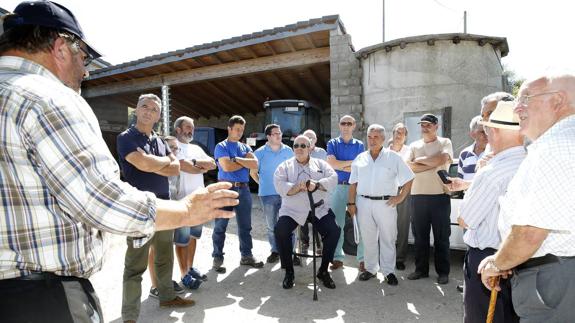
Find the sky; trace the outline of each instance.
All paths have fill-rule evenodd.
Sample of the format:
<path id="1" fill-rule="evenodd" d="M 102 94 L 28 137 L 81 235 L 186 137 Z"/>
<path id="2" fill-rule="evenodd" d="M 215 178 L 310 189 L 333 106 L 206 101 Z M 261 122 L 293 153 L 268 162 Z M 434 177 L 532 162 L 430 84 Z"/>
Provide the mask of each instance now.
<path id="1" fill-rule="evenodd" d="M 324 16 L 339 14 L 356 50 L 382 43 L 383 0 L 240 0 L 216 0 L 208 1 L 186 0 L 100 0 L 96 1 L 78 0 L 57 0 L 76 15 L 90 43 L 103 54 L 103 58 L 114 65 L 157 54 L 230 38 Z M 516 74 L 518 78 L 533 78 L 548 72 L 564 72 L 575 73 L 575 45 L 571 32 L 573 28 L 572 19 L 575 3 L 565 0 L 528 1 L 512 0 L 385 0 L 385 40 L 428 34 L 464 32 L 463 12 L 467 10 L 467 33 L 507 38 L 510 50 L 508 56 L 502 59 L 504 66 Z M 1 0 L 0 7 L 12 11 L 20 1 L 16 0 Z"/>

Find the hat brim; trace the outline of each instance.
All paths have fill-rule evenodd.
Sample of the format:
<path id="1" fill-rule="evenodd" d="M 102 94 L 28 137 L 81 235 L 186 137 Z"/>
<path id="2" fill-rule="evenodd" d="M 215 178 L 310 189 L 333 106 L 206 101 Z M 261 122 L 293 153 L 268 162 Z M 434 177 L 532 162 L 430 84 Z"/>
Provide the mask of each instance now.
<path id="1" fill-rule="evenodd" d="M 500 123 L 489 121 L 479 121 L 478 124 L 492 128 L 504 129 L 509 130 L 520 130 L 520 128 L 519 123 L 505 122 Z"/>

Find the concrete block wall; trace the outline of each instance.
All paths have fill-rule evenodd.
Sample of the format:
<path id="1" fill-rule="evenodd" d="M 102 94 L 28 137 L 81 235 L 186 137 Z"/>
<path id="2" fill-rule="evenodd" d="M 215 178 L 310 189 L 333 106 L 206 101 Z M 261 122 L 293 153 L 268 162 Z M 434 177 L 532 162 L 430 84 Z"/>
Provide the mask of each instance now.
<path id="1" fill-rule="evenodd" d="M 339 119 L 344 115 L 348 114 L 353 116 L 358 122 L 354 136 L 360 139 L 367 126 L 363 124 L 362 84 L 361 86 L 362 68 L 359 59 L 356 58 L 353 48 L 350 34 L 344 34 L 339 28 L 330 31 L 330 60 L 331 116 L 330 122 L 331 126 L 331 138 L 339 136 Z"/>

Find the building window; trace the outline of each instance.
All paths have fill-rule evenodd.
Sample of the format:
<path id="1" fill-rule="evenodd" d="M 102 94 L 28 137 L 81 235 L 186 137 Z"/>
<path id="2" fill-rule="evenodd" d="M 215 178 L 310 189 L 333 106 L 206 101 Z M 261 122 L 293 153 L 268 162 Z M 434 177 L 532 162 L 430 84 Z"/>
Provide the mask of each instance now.
<path id="1" fill-rule="evenodd" d="M 439 120 L 438 136 L 450 138 L 451 136 L 451 115 L 452 107 L 446 107 L 436 110 L 432 110 L 413 112 L 404 112 L 404 123 L 408 130 L 408 137 L 406 141 L 407 144 L 410 144 L 415 141 L 421 139 L 421 131 L 420 127 L 418 123 L 422 115 L 427 113 L 431 113 L 437 116 Z"/>

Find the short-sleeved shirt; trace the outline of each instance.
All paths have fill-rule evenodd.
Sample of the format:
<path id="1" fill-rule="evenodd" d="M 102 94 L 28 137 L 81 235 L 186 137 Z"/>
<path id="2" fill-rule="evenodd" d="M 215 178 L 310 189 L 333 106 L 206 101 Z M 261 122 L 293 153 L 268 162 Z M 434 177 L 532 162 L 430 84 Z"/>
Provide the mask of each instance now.
<path id="1" fill-rule="evenodd" d="M 310 156 L 313 158 L 315 158 L 325 160 L 327 159 L 327 154 L 326 150 L 320 147 L 314 147 L 314 149 L 310 152 Z"/>
<path id="2" fill-rule="evenodd" d="M 414 178 L 414 173 L 396 152 L 383 148 L 380 152 L 375 161 L 368 150 L 358 155 L 351 165 L 350 184 L 357 183 L 357 195 L 378 196 L 393 196 L 397 195 L 398 187 L 402 186 Z"/>
<path id="3" fill-rule="evenodd" d="M 484 153 L 477 155 L 474 151 L 475 147 L 475 143 L 463 149 L 460 153 L 458 161 L 458 177 L 467 180 L 472 180 L 475 174 L 476 170 L 476 166 L 478 161 Z"/>
<path id="4" fill-rule="evenodd" d="M 244 167 L 232 172 L 227 172 L 222 169 L 219 163 L 219 158 L 225 157 L 232 158 L 237 157 L 244 158 L 247 154 L 252 152 L 252 149 L 247 145 L 243 143 L 239 142 L 231 142 L 226 139 L 225 140 L 217 144 L 215 148 L 214 155 L 218 168 L 218 180 L 223 181 L 249 183 L 249 169 Z"/>
<path id="5" fill-rule="evenodd" d="M 440 178 L 437 174 L 437 170 L 447 170 L 450 162 L 448 162 L 437 167 L 423 172 L 415 173 L 415 178 L 411 188 L 411 195 L 434 195 L 446 193 L 446 189 L 443 185 Z M 410 147 L 411 152 L 409 161 L 412 161 L 419 157 L 432 157 L 439 154 L 446 153 L 453 159 L 453 152 L 451 140 L 447 138 L 437 137 L 435 141 L 426 143 L 421 139 L 412 143 Z"/>
<path id="6" fill-rule="evenodd" d="M 361 153 L 365 150 L 363 142 L 354 138 L 352 138 L 347 144 L 341 137 L 330 139 L 327 145 L 327 156 L 333 155 L 338 161 L 349 161 L 353 160 Z M 349 182 L 350 172 L 340 171 L 342 170 L 336 170 L 338 177 L 338 182 Z"/>
<path id="7" fill-rule="evenodd" d="M 258 160 L 259 185 L 258 196 L 264 196 L 277 195 L 277 193 L 273 183 L 275 171 L 279 164 L 293 156 L 293 150 L 288 146 L 282 143 L 279 150 L 275 151 L 267 144 L 254 151 L 254 153 Z"/>
<path id="8" fill-rule="evenodd" d="M 164 199 L 169 199 L 169 185 L 167 177 L 158 174 L 139 170 L 125 159 L 128 154 L 137 151 L 137 147 L 143 149 L 147 154 L 151 154 L 157 156 L 167 156 L 171 154 L 169 147 L 163 139 L 153 132 L 149 137 L 145 134 L 139 131 L 135 126 L 132 126 L 117 136 L 117 149 L 120 159 L 120 163 L 125 180 L 131 185 L 142 191 L 148 191 L 153 193 L 158 197 Z"/>
<path id="9" fill-rule="evenodd" d="M 204 178 L 202 173 L 194 174 L 183 171 L 180 171 L 180 175 L 178 189 L 176 197 L 178 199 L 180 199 L 191 193 L 198 188 L 204 187 Z M 188 144 L 177 141 L 177 143 L 179 150 L 176 156 L 178 160 L 186 160 L 190 161 L 193 159 L 207 159 L 209 158 L 203 150 L 202 148 L 197 145 L 188 143 Z"/>
<path id="10" fill-rule="evenodd" d="M 549 230 L 549 234 L 540 247 L 532 257 L 539 257 L 549 253 L 558 256 L 575 256 L 575 201 L 572 197 L 575 190 L 575 165 L 573 158 L 575 151 L 575 114 L 558 122 L 527 147 L 527 156 L 519 168 L 516 174 L 509 184 L 506 195 L 499 200 L 501 209 L 498 226 L 503 240 L 509 233 L 513 225 L 522 226 L 531 226 Z"/>

